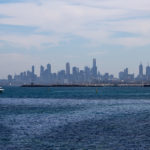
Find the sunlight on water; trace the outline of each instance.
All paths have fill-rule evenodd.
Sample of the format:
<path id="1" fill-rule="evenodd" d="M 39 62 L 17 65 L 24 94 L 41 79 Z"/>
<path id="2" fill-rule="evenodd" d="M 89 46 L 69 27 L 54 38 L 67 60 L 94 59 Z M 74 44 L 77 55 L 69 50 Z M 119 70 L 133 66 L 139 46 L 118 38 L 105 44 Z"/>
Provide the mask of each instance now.
<path id="1" fill-rule="evenodd" d="M 31 150 L 50 149 L 93 149 L 114 150 L 137 149 L 135 148 L 148 150 L 150 146 L 150 131 L 150 125 L 149 127 L 150 119 L 150 100 L 134 100 L 130 99 L 122 100 L 91 100 L 59 99 L 36 99 L 4 98 L 0 98 L 0 148 L 1 150 L 14 149 L 23 150 L 27 149 Z"/>

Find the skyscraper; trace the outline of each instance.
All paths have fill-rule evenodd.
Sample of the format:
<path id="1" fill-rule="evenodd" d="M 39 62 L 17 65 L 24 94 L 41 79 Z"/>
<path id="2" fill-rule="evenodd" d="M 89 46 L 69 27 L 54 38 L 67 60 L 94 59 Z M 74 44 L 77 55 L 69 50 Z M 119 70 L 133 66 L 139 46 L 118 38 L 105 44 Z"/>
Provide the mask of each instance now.
<path id="1" fill-rule="evenodd" d="M 128 68 L 125 68 L 123 72 L 119 72 L 119 79 L 124 81 L 128 81 L 128 79 L 130 75 L 128 73 Z"/>
<path id="2" fill-rule="evenodd" d="M 40 71 L 40 78 L 43 78 L 44 70 L 44 68 L 41 64 Z"/>
<path id="3" fill-rule="evenodd" d="M 84 69 L 85 75 L 85 79 L 88 83 L 90 80 L 90 74 L 91 76 L 90 68 L 87 66 L 86 65 Z"/>
<path id="4" fill-rule="evenodd" d="M 150 68 L 149 64 L 146 68 L 146 79 L 149 80 L 150 80 Z"/>
<path id="5" fill-rule="evenodd" d="M 51 73 L 51 64 L 47 64 L 47 74 L 50 75 Z"/>
<path id="6" fill-rule="evenodd" d="M 96 59 L 94 57 L 93 62 L 93 68 L 96 67 Z"/>
<path id="7" fill-rule="evenodd" d="M 142 77 L 143 77 L 143 65 L 141 63 L 139 66 L 139 76 Z"/>
<path id="8" fill-rule="evenodd" d="M 32 83 L 35 79 L 35 69 L 33 64 L 32 68 L 31 77 Z M 22 76 L 23 76 L 24 79 L 24 72 Z"/>
<path id="9" fill-rule="evenodd" d="M 78 82 L 79 70 L 79 68 L 75 67 L 72 68 L 73 81 L 74 82 Z"/>
<path id="10" fill-rule="evenodd" d="M 35 68 L 34 70 L 34 64 L 32 67 L 32 73 L 34 76 L 34 72 Z"/>
<path id="11" fill-rule="evenodd" d="M 92 75 L 95 79 L 97 76 L 97 72 L 96 59 L 94 57 L 93 62 L 93 66 L 91 72 L 92 70 Z"/>
<path id="12" fill-rule="evenodd" d="M 125 68 L 124 71 L 125 76 L 128 76 L 128 68 Z"/>
<path id="13" fill-rule="evenodd" d="M 70 75 L 70 65 L 68 61 L 66 64 L 66 74 L 68 78 Z"/>

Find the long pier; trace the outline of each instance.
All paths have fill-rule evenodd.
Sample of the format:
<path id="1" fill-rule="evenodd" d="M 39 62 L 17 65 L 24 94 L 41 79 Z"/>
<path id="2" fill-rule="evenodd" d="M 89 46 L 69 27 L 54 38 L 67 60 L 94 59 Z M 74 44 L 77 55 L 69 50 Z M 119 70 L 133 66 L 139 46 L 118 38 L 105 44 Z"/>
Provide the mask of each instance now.
<path id="1" fill-rule="evenodd" d="M 150 84 L 133 84 L 127 83 L 129 84 L 123 84 L 125 83 L 121 84 L 120 83 L 118 84 L 25 84 L 20 87 L 150 87 Z"/>

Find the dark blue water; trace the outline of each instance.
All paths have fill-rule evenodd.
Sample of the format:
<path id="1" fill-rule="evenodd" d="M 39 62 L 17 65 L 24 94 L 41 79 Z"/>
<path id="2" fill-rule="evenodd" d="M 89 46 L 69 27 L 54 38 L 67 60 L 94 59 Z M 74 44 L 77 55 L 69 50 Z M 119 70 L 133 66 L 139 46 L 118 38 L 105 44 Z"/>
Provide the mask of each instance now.
<path id="1" fill-rule="evenodd" d="M 98 93 L 95 88 L 31 88 L 9 87 L 5 87 L 5 92 L 0 94 L 0 150 L 150 150 L 150 88 L 146 88 L 138 87 L 134 88 L 122 87 L 105 87 L 97 88 Z"/>
<path id="2" fill-rule="evenodd" d="M 45 87 L 41 88 L 37 87 L 33 88 L 19 87 L 5 87 L 5 92 L 2 94 L 0 94 L 0 97 L 7 98 L 49 98 L 68 99 L 150 99 L 150 87 L 107 87 L 101 87 L 97 88 L 91 87 L 71 87 L 73 88 L 65 87 L 55 87 L 51 88 Z"/>

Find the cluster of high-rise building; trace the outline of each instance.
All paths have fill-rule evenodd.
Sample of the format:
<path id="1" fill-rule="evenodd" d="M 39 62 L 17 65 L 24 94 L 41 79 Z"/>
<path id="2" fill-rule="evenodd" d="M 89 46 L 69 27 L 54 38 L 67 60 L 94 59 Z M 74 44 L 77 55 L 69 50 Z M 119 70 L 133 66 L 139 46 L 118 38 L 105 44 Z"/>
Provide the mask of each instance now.
<path id="1" fill-rule="evenodd" d="M 0 84 L 4 83 L 8 85 L 13 85 L 32 84 L 30 83 L 37 84 L 90 84 L 109 83 L 121 83 L 126 82 L 124 83 L 143 82 L 150 82 L 150 66 L 147 66 L 146 69 L 146 73 L 144 74 L 143 70 L 143 66 L 141 63 L 139 66 L 139 71 L 138 76 L 134 77 L 136 76 L 133 74 L 129 74 L 128 72 L 128 68 L 125 68 L 123 71 L 119 72 L 119 78 L 116 78 L 108 73 L 103 74 L 103 75 L 98 71 L 96 63 L 96 59 L 93 59 L 93 63 L 91 68 L 87 66 L 83 67 L 85 68 L 81 70 L 79 68 L 75 66 L 71 68 L 70 64 L 68 61 L 66 64 L 66 68 L 57 72 L 58 73 L 53 73 L 51 70 L 51 64 L 47 64 L 47 66 L 46 67 L 42 66 L 40 68 L 40 72 L 39 76 L 35 74 L 35 68 L 33 65 L 30 71 L 21 72 L 19 75 L 15 75 L 14 78 L 12 75 L 8 75 L 8 79 L 4 81 L 5 80 L 0 80 Z"/>
<path id="2" fill-rule="evenodd" d="M 38 77 L 35 73 L 35 68 L 33 65 L 31 71 L 28 71 L 22 72 L 18 75 L 16 75 L 13 77 L 12 75 L 8 75 L 8 83 L 11 84 L 18 84 L 16 85 L 24 84 L 28 84 L 32 83 L 39 84 L 84 84 L 97 83 L 100 81 L 104 81 L 113 80 L 113 75 L 109 75 L 109 73 L 107 73 L 103 75 L 101 75 L 97 68 L 96 61 L 96 59 L 93 59 L 93 63 L 91 68 L 87 66 L 85 66 L 83 70 L 81 70 L 77 67 L 75 66 L 71 68 L 69 62 L 66 63 L 66 68 L 63 70 L 58 71 L 57 73 L 53 73 L 51 70 L 51 64 L 47 64 L 47 66 L 46 67 L 42 66 L 40 68 L 40 74 Z"/>
<path id="3" fill-rule="evenodd" d="M 124 71 L 120 72 L 119 73 L 119 79 L 122 81 L 131 82 L 135 81 L 133 82 L 150 82 L 150 68 L 149 64 L 146 68 L 146 71 L 144 75 L 143 66 L 141 63 L 139 66 L 139 71 L 138 76 L 135 77 L 134 74 L 129 74 L 128 72 L 128 68 L 124 69 Z"/>

